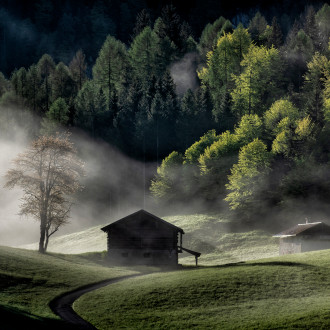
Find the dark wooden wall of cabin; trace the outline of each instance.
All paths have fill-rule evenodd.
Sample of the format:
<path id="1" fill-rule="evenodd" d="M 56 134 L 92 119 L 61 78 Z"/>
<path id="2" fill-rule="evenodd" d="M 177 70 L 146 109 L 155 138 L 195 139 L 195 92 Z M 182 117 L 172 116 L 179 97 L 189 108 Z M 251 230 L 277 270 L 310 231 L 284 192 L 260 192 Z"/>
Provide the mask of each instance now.
<path id="1" fill-rule="evenodd" d="M 176 250 L 178 246 L 178 233 L 172 230 L 152 231 L 144 229 L 134 230 L 120 230 L 112 229 L 108 234 L 108 250 L 115 249 L 143 249 L 166 250 Z"/>

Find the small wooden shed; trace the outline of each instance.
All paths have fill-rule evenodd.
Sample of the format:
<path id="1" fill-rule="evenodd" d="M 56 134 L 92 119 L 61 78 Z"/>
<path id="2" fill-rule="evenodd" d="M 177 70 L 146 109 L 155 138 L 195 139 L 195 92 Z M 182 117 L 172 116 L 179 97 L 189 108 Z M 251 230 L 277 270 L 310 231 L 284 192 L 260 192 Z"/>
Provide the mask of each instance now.
<path id="1" fill-rule="evenodd" d="M 112 264 L 131 265 L 157 265 L 178 266 L 178 253 L 181 253 L 183 249 L 195 256 L 197 265 L 197 259 L 200 255 L 200 253 L 182 248 L 182 237 L 184 230 L 144 210 L 140 210 L 101 228 L 107 235 L 108 258 Z"/>
<path id="2" fill-rule="evenodd" d="M 279 244 L 279 254 L 282 255 L 326 249 L 330 249 L 330 226 L 322 222 L 308 222 L 296 225 L 278 234 L 273 236 L 280 239 Z"/>

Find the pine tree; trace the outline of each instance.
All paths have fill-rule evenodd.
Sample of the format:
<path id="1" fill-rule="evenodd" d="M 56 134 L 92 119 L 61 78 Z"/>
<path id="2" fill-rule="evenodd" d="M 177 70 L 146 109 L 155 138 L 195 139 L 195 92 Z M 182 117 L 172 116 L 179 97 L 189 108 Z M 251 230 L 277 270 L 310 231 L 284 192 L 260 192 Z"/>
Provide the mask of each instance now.
<path id="1" fill-rule="evenodd" d="M 130 61 L 135 77 L 140 81 L 142 85 L 146 87 L 150 84 L 152 76 L 155 76 L 159 70 L 157 61 L 158 59 L 156 55 L 157 49 L 157 45 L 159 41 L 156 33 L 152 31 L 150 27 L 146 27 L 133 41 L 130 48 L 129 53 L 129 57 Z"/>
<path id="2" fill-rule="evenodd" d="M 92 81 L 87 81 L 79 92 L 75 100 L 75 107 L 77 111 L 76 116 L 74 122 L 76 126 L 84 128 L 90 131 L 94 137 L 99 136 L 101 132 L 100 133 L 98 129 L 99 123 L 103 113 L 106 111 L 106 99 L 100 86 L 96 84 Z"/>
<path id="3" fill-rule="evenodd" d="M 226 21 L 225 17 L 220 16 L 213 24 L 208 23 L 205 27 L 201 34 L 200 41 L 198 45 L 198 49 L 203 59 L 206 60 L 206 54 L 211 51 L 216 44 L 217 39 L 222 36 L 223 29 L 222 29 Z"/>
<path id="4" fill-rule="evenodd" d="M 127 82 L 128 72 L 128 57 L 125 45 L 111 36 L 108 36 L 101 49 L 98 57 L 93 68 L 93 77 L 95 82 L 102 88 L 103 92 L 107 99 L 108 107 L 109 112 L 111 112 L 111 104 L 114 94 L 119 95 L 123 90 L 124 86 Z"/>
<path id="5" fill-rule="evenodd" d="M 306 15 L 304 23 L 304 30 L 307 35 L 312 40 L 315 50 L 319 51 L 321 47 L 321 46 L 319 38 L 318 27 L 316 23 L 315 11 L 313 6 L 309 6 L 307 9 Z"/>
<path id="6" fill-rule="evenodd" d="M 51 73 L 50 77 L 52 90 L 51 93 L 51 98 L 54 103 L 59 97 L 65 100 L 67 104 L 72 104 L 74 96 L 74 86 L 72 77 L 70 72 L 67 66 L 61 61 L 55 68 L 55 70 Z"/>
<path id="7" fill-rule="evenodd" d="M 151 19 L 149 11 L 146 9 L 144 9 L 137 15 L 135 25 L 133 29 L 133 32 L 131 36 L 132 41 L 147 27 L 151 27 Z"/>
<path id="8" fill-rule="evenodd" d="M 87 72 L 87 64 L 85 58 L 85 54 L 81 51 L 83 50 L 78 50 L 75 55 L 71 61 L 69 65 L 69 69 L 72 77 L 76 85 L 76 94 L 82 87 L 82 86 L 87 79 L 86 70 Z"/>
<path id="9" fill-rule="evenodd" d="M 10 81 L 11 81 L 11 85 L 12 85 L 17 95 L 22 96 L 20 97 L 25 98 L 27 95 L 28 84 L 27 77 L 27 73 L 26 69 L 22 67 L 18 70 L 16 70 L 12 73 Z"/>
<path id="10" fill-rule="evenodd" d="M 262 16 L 260 12 L 257 12 L 256 14 L 250 22 L 248 28 L 248 30 L 251 36 L 253 41 L 258 45 L 262 45 L 264 44 L 266 40 L 266 36 L 265 34 L 267 26 L 267 22 L 264 16 Z"/>
<path id="11" fill-rule="evenodd" d="M 35 112 L 41 109 L 40 98 L 40 89 L 42 82 L 40 75 L 39 75 L 37 66 L 33 63 L 28 70 L 27 75 L 27 101 L 31 109 Z"/>
<path id="12" fill-rule="evenodd" d="M 41 90 L 41 108 L 44 113 L 48 112 L 51 100 L 51 92 L 52 90 L 51 85 L 51 81 L 50 77 L 53 72 L 54 72 L 55 68 L 55 64 L 51 56 L 47 54 L 46 54 L 41 57 L 41 58 L 37 64 L 38 72 L 40 76 L 42 81 Z"/>
<path id="13" fill-rule="evenodd" d="M 283 41 L 283 36 L 280 25 L 278 24 L 277 19 L 276 17 L 273 17 L 271 28 L 271 32 L 269 36 L 268 35 L 267 43 L 268 47 L 272 47 L 273 46 L 276 48 L 280 48 L 281 45 L 282 47 Z"/>

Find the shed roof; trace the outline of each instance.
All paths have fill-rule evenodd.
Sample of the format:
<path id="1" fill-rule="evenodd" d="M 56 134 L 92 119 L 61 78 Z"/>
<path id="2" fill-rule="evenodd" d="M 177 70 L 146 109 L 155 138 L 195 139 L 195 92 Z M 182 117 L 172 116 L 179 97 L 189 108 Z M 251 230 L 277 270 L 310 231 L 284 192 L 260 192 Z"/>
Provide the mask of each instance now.
<path id="1" fill-rule="evenodd" d="M 313 234 L 324 232 L 324 234 L 330 235 L 330 227 L 324 223 L 322 222 L 316 222 L 312 223 L 298 224 L 273 236 L 274 237 L 282 238 L 287 237 L 292 237 L 300 235 Z"/>
<path id="2" fill-rule="evenodd" d="M 138 211 L 124 217 L 106 226 L 101 228 L 102 231 L 106 232 L 110 231 L 113 226 L 120 225 L 124 223 L 126 221 L 135 217 L 146 217 L 153 220 L 154 221 L 159 222 L 166 226 L 171 227 L 176 231 L 181 233 L 184 234 L 184 233 L 183 229 L 172 224 L 148 212 L 142 209 Z"/>

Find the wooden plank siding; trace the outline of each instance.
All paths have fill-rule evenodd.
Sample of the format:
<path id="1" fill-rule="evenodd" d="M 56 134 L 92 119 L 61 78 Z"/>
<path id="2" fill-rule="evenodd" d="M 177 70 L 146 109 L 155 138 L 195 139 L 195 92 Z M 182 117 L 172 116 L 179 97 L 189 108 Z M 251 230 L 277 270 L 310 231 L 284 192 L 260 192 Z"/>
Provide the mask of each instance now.
<path id="1" fill-rule="evenodd" d="M 158 265 L 169 265 L 174 266 L 178 264 L 178 253 L 182 253 L 182 238 L 183 230 L 143 210 L 141 210 L 102 228 L 108 235 L 107 241 L 108 251 L 108 257 L 112 264 L 122 264 L 126 265 L 133 264 Z"/>
<path id="2" fill-rule="evenodd" d="M 279 244 L 279 254 L 281 255 L 320 250 L 326 249 L 330 249 L 330 226 L 322 222 L 315 222 L 311 223 L 307 222 L 302 224 L 298 224 L 278 234 L 274 235 L 274 237 L 278 237 L 280 239 Z"/>

